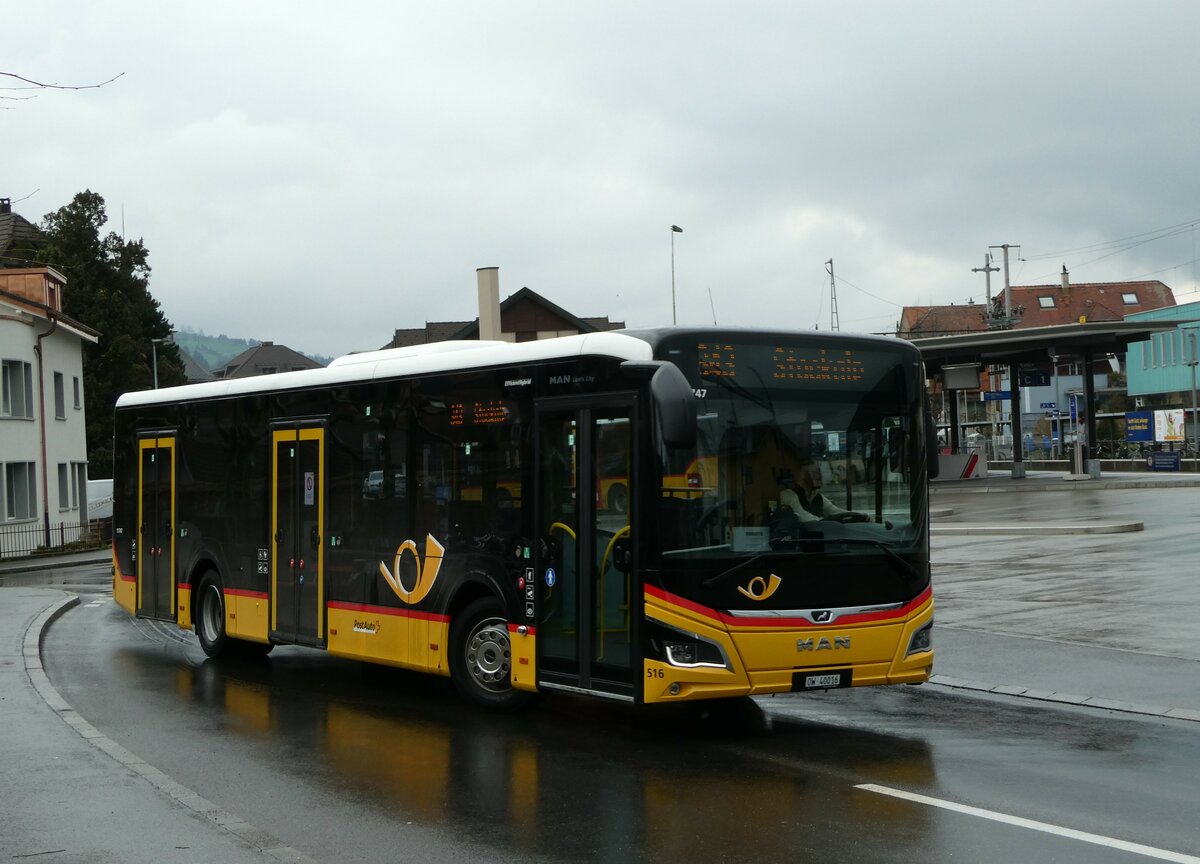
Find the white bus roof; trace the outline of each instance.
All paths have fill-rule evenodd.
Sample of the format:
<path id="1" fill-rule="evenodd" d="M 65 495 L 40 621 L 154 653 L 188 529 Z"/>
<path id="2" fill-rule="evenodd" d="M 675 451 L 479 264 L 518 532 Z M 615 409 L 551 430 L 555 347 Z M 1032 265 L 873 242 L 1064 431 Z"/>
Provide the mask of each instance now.
<path id="1" fill-rule="evenodd" d="M 492 341 L 452 341 L 347 355 L 337 359 L 324 368 L 124 393 L 115 403 L 118 408 L 209 399 L 268 392 L 366 382 L 375 380 L 424 375 L 464 369 L 478 369 L 560 359 L 568 359 L 591 355 L 642 361 L 652 359 L 652 347 L 641 339 L 616 332 L 601 332 L 519 343 Z"/>

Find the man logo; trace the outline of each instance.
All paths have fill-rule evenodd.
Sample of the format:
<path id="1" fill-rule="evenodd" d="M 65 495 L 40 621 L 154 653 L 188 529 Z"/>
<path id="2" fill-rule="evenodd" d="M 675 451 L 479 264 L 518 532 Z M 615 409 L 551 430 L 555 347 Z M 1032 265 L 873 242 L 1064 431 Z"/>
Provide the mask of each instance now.
<path id="1" fill-rule="evenodd" d="M 812 620 L 816 623 L 829 623 L 832 619 L 832 610 L 817 610 L 812 613 Z"/>
<path id="2" fill-rule="evenodd" d="M 754 578 L 744 587 L 738 585 L 738 591 L 749 599 L 761 602 L 773 595 L 781 583 L 781 578 L 774 574 L 769 574 L 769 581 L 760 576 Z"/>

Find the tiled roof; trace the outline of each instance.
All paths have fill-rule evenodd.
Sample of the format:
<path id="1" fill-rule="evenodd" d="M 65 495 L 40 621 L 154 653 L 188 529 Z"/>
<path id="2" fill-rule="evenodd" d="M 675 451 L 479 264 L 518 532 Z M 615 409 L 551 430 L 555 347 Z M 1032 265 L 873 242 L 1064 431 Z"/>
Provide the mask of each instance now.
<path id="1" fill-rule="evenodd" d="M 320 364 L 284 345 L 277 345 L 272 342 L 264 342 L 249 349 L 231 360 L 219 369 L 212 371 L 217 378 L 243 378 L 266 374 L 299 370 L 321 368 Z"/>
<path id="2" fill-rule="evenodd" d="M 187 383 L 197 383 L 214 380 L 216 377 L 213 373 L 206 369 L 189 353 L 177 344 L 177 348 L 184 367 L 184 372 Z"/>
<path id="3" fill-rule="evenodd" d="M 0 212 L 0 267 L 29 267 L 33 262 L 25 260 L 24 256 L 9 256 L 10 249 L 15 252 L 25 250 L 36 244 L 45 242 L 44 236 L 37 227 L 18 214 L 10 212 Z"/>
<path id="4" fill-rule="evenodd" d="M 1022 286 L 1011 288 L 1012 330 L 1074 323 L 1083 318 L 1090 322 L 1121 321 L 1128 314 L 1173 306 L 1176 302 L 1172 290 L 1159 280 L 1150 281 Z M 989 330 L 985 304 L 905 307 L 902 313 L 899 332 L 902 337 L 952 335 Z M 1004 314 L 1003 290 L 1001 288 L 992 305 L 994 317 Z"/>
<path id="5" fill-rule="evenodd" d="M 466 321 L 456 322 L 428 322 L 424 328 L 399 329 L 394 331 L 393 339 L 381 348 L 385 349 L 410 346 L 451 340 L 456 333 L 472 322 Z"/>
<path id="6" fill-rule="evenodd" d="M 424 328 L 395 329 L 393 338 L 381 348 L 386 349 L 453 340 L 470 340 L 478 338 L 480 321 L 476 318 L 469 321 L 427 322 Z M 610 322 L 607 316 L 601 317 L 578 318 L 527 287 L 523 287 L 500 303 L 501 316 L 523 303 L 532 304 L 545 310 L 556 319 L 580 332 L 606 331 L 625 328 L 625 322 Z"/>

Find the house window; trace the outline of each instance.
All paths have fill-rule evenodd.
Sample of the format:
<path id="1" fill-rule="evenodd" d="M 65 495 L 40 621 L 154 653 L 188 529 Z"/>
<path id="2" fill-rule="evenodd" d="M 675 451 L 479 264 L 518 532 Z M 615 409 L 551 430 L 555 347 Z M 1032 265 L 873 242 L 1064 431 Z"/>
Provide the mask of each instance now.
<path id="1" fill-rule="evenodd" d="M 80 380 L 76 375 L 73 379 L 73 385 L 74 407 L 76 410 L 81 409 L 81 389 Z"/>
<path id="2" fill-rule="evenodd" d="M 65 411 L 65 385 L 63 373 L 55 372 L 53 378 L 54 387 L 55 413 L 56 419 L 65 420 L 66 416 Z"/>
<path id="3" fill-rule="evenodd" d="M 1054 296 L 1039 296 L 1037 299 L 1041 308 L 1055 308 L 1056 304 Z"/>
<path id="4" fill-rule="evenodd" d="M 67 463 L 58 463 L 58 483 L 59 507 L 60 511 L 70 510 L 69 494 L 69 469 Z"/>
<path id="5" fill-rule="evenodd" d="M 1136 293 L 1132 292 L 1122 292 L 1122 300 L 1125 305 L 1138 305 L 1139 301 Z"/>
<path id="6" fill-rule="evenodd" d="M 36 468 L 34 462 L 26 463 L 9 463 L 5 465 L 4 475 L 5 483 L 5 517 L 9 521 L 35 518 L 37 509 L 36 490 Z"/>
<path id="7" fill-rule="evenodd" d="M 0 416 L 27 418 L 33 419 L 33 405 L 32 368 L 30 363 L 16 360 L 3 360 L 0 364 Z"/>

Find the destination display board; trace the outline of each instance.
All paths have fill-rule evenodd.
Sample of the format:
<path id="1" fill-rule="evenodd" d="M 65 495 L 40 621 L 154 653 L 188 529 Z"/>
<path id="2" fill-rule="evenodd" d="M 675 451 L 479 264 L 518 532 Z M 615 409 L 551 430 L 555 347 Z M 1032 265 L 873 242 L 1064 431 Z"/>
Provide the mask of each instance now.
<path id="1" fill-rule="evenodd" d="M 730 380 L 747 387 L 833 386 L 853 389 L 858 386 L 874 386 L 881 375 L 895 368 L 897 358 L 881 352 L 829 347 L 752 344 L 716 341 L 697 343 L 697 362 L 701 378 L 708 380 Z"/>
<path id="2" fill-rule="evenodd" d="M 506 400 L 479 400 L 473 401 L 454 402 L 450 404 L 450 419 L 449 426 L 454 427 L 472 427 L 486 425 L 502 424 L 507 422 L 516 415 Z"/>

